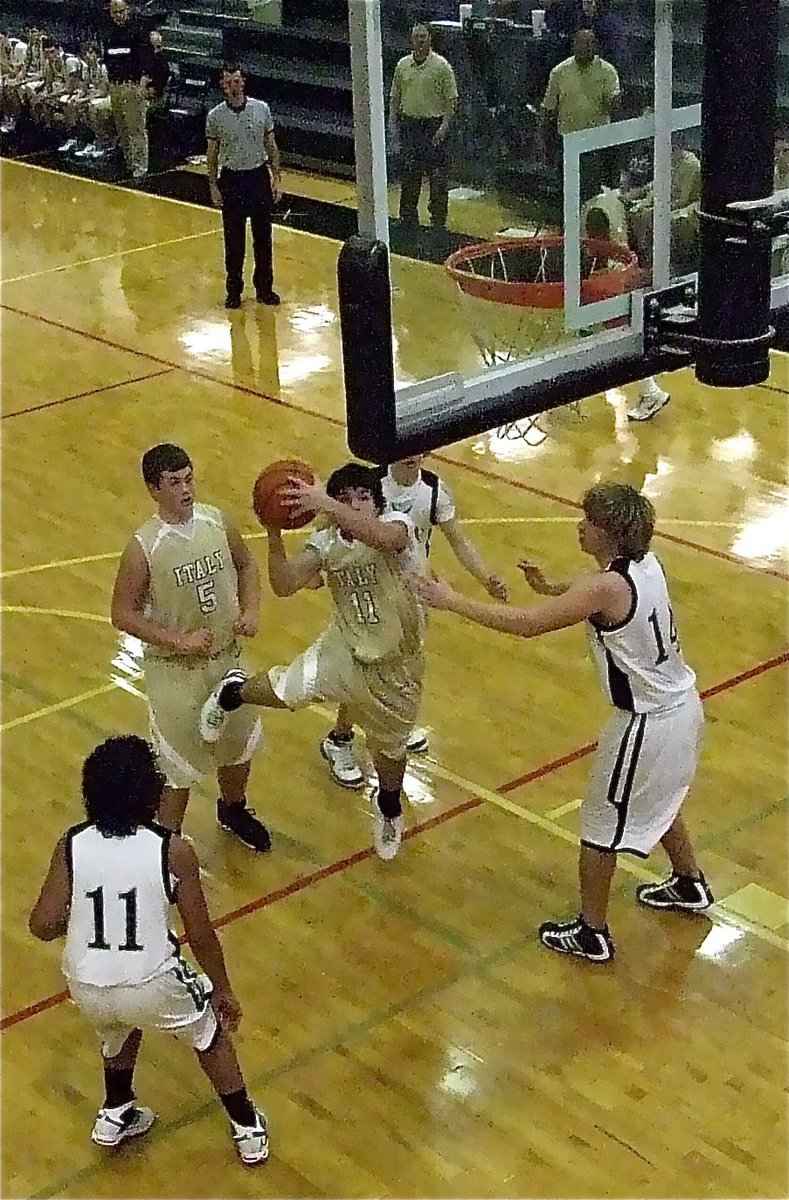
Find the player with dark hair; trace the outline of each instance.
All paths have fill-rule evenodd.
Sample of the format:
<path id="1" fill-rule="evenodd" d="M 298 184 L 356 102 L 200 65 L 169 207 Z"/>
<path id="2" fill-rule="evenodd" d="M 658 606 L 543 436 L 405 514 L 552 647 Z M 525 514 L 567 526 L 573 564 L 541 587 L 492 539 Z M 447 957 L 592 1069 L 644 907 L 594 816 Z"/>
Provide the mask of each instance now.
<path id="1" fill-rule="evenodd" d="M 184 449 L 165 442 L 149 449 L 142 458 L 142 477 L 159 510 L 132 537 L 121 558 L 112 601 L 113 626 L 143 641 L 144 670 L 150 713 L 151 736 L 167 781 L 158 819 L 169 829 L 180 831 L 192 786 L 215 768 L 221 795 L 217 803 L 217 822 L 255 851 L 268 851 L 271 843 L 267 829 L 246 803 L 251 757 L 261 737 L 261 723 L 246 711 L 234 716 L 212 754 L 198 734 L 199 711 L 206 692 L 240 659 L 239 637 L 252 637 L 257 632 L 260 591 L 258 566 L 238 532 L 215 507 L 195 503 L 193 466 Z"/>
<path id="2" fill-rule="evenodd" d="M 457 516 L 453 497 L 443 481 L 436 473 L 424 466 L 425 455 L 414 455 L 395 462 L 380 470 L 383 499 L 388 510 L 407 513 L 413 522 L 422 568 L 426 569 L 433 530 L 438 529 L 445 537 L 459 563 L 496 599 L 507 602 L 507 588 L 503 581 L 488 568 L 479 551 L 464 530 Z M 365 775 L 355 753 L 353 724 L 344 705 L 340 705 L 334 727 L 321 742 L 321 753 L 328 763 L 332 778 L 343 787 L 357 789 L 364 786 Z M 428 736 L 424 729 L 414 727 L 405 747 L 410 754 L 427 752 Z"/>
<path id="3" fill-rule="evenodd" d="M 164 784 L 152 746 L 136 736 L 121 736 L 108 739 L 93 750 L 84 763 L 81 783 L 88 820 L 69 829 L 56 845 L 47 875 L 29 920 L 30 933 L 45 942 L 66 935 L 62 965 L 71 997 L 96 1030 L 101 1041 L 106 1095 L 90 1136 L 97 1145 L 111 1147 L 148 1132 L 156 1117 L 151 1109 L 137 1104 L 133 1081 L 144 1028 L 162 1030 L 191 1045 L 229 1117 L 237 1151 L 244 1164 L 253 1165 L 265 1161 L 269 1152 L 266 1120 L 248 1095 L 231 1036 L 243 1014 L 229 982 L 221 946 L 211 924 L 200 879 L 198 859 L 188 842 L 153 823 Z M 170 905 L 176 903 L 192 952 L 205 973 L 198 975 L 180 953 L 178 941 L 169 926 Z"/>
<path id="4" fill-rule="evenodd" d="M 650 501 L 628 485 L 604 481 L 585 493 L 579 531 L 580 549 L 597 560 L 600 570 L 566 583 L 549 583 L 538 568 L 526 560 L 519 565 L 532 589 L 551 598 L 537 607 L 517 609 L 470 600 L 439 580 L 415 579 L 415 591 L 433 607 L 455 612 L 483 626 L 522 637 L 534 637 L 586 621 L 592 650 L 606 694 L 616 710 L 600 739 L 587 795 L 581 810 L 581 846 L 580 857 L 581 915 L 570 922 L 547 922 L 540 927 L 541 942 L 550 949 L 603 963 L 616 952 L 606 922 L 610 886 L 619 852 L 646 858 L 659 841 L 669 856 L 673 873 L 664 883 L 640 885 L 635 892 L 640 903 L 656 909 L 699 912 L 713 903 L 680 810 L 696 771 L 704 717 L 693 673 L 681 652 L 663 568 L 650 548 L 655 512 Z"/>
<path id="5" fill-rule="evenodd" d="M 280 530 L 268 527 L 268 574 L 276 596 L 289 596 L 312 584 L 318 571 L 324 575 L 333 598 L 334 614 L 330 625 L 315 643 L 287 667 L 276 667 L 250 678 L 242 671 L 231 671 L 221 680 L 204 705 L 201 718 L 201 734 L 210 743 L 220 737 L 227 721 L 246 704 L 295 709 L 322 699 L 346 704 L 350 719 L 364 730 L 381 786 L 373 797 L 375 847 L 381 858 L 392 859 L 400 846 L 403 825 L 401 793 L 406 761 L 406 744 L 416 719 L 423 681 L 423 612 L 404 576 L 417 567 L 418 557 L 413 524 L 407 513 L 385 512 L 380 472 L 352 462 L 333 473 L 325 487 L 293 479 L 284 496 L 295 513 L 318 511 L 328 517 L 328 527 L 313 532 L 300 552 L 288 559 Z"/>

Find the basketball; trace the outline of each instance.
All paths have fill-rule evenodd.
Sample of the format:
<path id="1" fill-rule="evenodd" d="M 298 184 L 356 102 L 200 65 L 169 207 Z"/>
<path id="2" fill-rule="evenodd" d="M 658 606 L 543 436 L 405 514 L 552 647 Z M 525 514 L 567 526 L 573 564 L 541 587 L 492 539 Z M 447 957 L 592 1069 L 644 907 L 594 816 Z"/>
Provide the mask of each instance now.
<path id="1" fill-rule="evenodd" d="M 255 481 L 252 500 L 254 512 L 262 525 L 282 529 L 298 529 L 309 523 L 315 516 L 315 512 L 307 512 L 296 516 L 282 500 L 282 492 L 293 477 L 311 484 L 316 480 L 309 465 L 296 460 L 282 460 L 271 464 L 264 469 Z"/>

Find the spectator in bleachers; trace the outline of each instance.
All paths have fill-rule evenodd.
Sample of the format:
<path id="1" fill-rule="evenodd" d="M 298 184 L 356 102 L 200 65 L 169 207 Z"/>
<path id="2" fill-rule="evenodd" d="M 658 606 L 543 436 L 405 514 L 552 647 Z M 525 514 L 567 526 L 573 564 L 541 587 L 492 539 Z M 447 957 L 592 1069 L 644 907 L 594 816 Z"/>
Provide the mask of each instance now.
<path id="1" fill-rule="evenodd" d="M 457 109 L 458 93 L 454 70 L 446 59 L 432 50 L 430 30 L 424 24 L 415 24 L 412 31 L 412 53 L 400 59 L 395 69 L 390 94 L 390 129 L 399 148 L 401 188 L 399 216 L 403 224 L 414 227 L 419 225 L 418 207 L 423 178 L 427 174 L 430 189 L 429 210 L 433 228 L 446 228 L 449 192 L 446 141 L 449 128 Z"/>
<path id="2" fill-rule="evenodd" d="M 107 71 L 99 55 L 98 47 L 95 42 L 86 42 L 81 48 L 81 68 L 78 90 L 71 96 L 66 118 L 70 136 L 60 148 L 63 153 L 74 152 L 77 159 L 101 159 L 110 151 L 115 141 L 115 124 L 112 114 Z M 80 133 L 87 134 L 86 144 L 79 149 Z"/>
<path id="3" fill-rule="evenodd" d="M 689 264 L 698 238 L 698 213 L 701 194 L 701 167 L 699 159 L 686 145 L 681 133 L 672 136 L 670 201 L 671 207 L 671 258 L 679 265 Z M 653 258 L 654 184 L 650 182 L 646 186 L 630 190 L 624 198 L 632 205 L 629 215 L 631 238 L 642 267 L 651 267 Z"/>
<path id="4" fill-rule="evenodd" d="M 59 44 L 53 38 L 45 37 L 42 44 L 43 54 L 41 85 L 31 95 L 30 104 L 31 118 L 36 123 L 48 127 L 52 126 L 59 111 L 61 97 L 66 93 L 68 86 L 68 79 L 63 51 Z"/>
<path id="5" fill-rule="evenodd" d="M 36 27 L 31 27 L 27 33 L 27 41 L 25 59 L 25 76 L 28 81 L 40 80 L 43 72 L 44 58 L 43 42 L 44 38 L 44 33 Z"/>
<path id="6" fill-rule="evenodd" d="M 25 47 L 20 50 L 22 43 L 12 41 L 6 31 L 0 31 L 0 133 L 10 133 L 14 130 L 21 108 L 20 90 L 25 74 Z"/>
<path id="7" fill-rule="evenodd" d="M 125 163 L 136 181 L 141 181 L 148 172 L 148 152 L 147 116 L 149 80 L 145 73 L 145 62 L 150 50 L 148 31 L 139 17 L 133 15 L 126 0 L 110 0 L 109 9 L 110 19 L 104 34 L 104 63 L 108 72 L 112 110 Z"/>
<path id="8" fill-rule="evenodd" d="M 169 63 L 164 53 L 162 35 L 159 30 L 152 30 L 149 35 L 149 48 L 146 52 L 144 63 L 145 73 L 148 79 L 148 88 L 149 112 L 158 109 L 162 108 L 171 73 Z"/>
<path id="9" fill-rule="evenodd" d="M 583 27 L 576 32 L 573 43 L 573 54 L 552 69 L 542 105 L 545 156 L 548 161 L 555 160 L 558 151 L 554 130 L 563 138 L 566 134 L 609 124 L 617 107 L 621 93 L 619 76 L 615 66 L 598 55 L 596 37 L 592 30 Z M 581 161 L 581 199 L 585 200 L 599 192 L 608 180 L 610 155 L 606 150 L 584 155 Z"/>
<path id="10" fill-rule="evenodd" d="M 581 0 L 581 11 L 578 23 L 579 27 L 591 29 L 595 34 L 600 52 L 603 58 L 614 64 L 619 72 L 623 71 L 627 65 L 626 39 L 622 22 L 613 9 L 611 0 Z"/>

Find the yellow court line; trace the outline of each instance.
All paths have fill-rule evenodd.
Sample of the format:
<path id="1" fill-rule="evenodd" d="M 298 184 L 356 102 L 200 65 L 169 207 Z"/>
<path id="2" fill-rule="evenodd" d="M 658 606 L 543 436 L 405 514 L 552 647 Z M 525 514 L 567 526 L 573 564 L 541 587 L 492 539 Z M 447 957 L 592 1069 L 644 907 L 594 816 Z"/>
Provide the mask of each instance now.
<path id="1" fill-rule="evenodd" d="M 12 569 L 0 572 L 0 578 L 8 578 L 35 573 L 51 569 L 119 558 L 121 551 L 90 555 L 69 559 L 55 560 L 26 567 Z"/>
<path id="2" fill-rule="evenodd" d="M 117 689 L 118 683 L 110 683 L 58 702 L 7 722 L 0 724 L 0 731 L 6 731 L 52 714 L 59 711 L 76 706 L 84 701 Z"/>
<path id="3" fill-rule="evenodd" d="M 548 811 L 546 815 L 550 820 L 555 820 L 564 815 L 579 808 L 583 802 L 582 799 L 578 798 L 567 802 L 555 808 Z"/>
<path id="4" fill-rule="evenodd" d="M 53 560 L 31 566 L 0 571 L 0 579 L 30 574 L 52 569 L 114 559 L 120 557 L 120 550 L 106 553 L 59 560 Z M 461 518 L 461 525 L 541 524 L 577 523 L 578 517 L 517 517 L 495 518 Z M 740 528 L 740 523 L 732 522 L 700 521 L 674 518 L 661 520 L 660 525 L 671 524 L 734 528 Z M 263 530 L 244 534 L 244 540 L 258 540 L 267 536 Z M 306 531 L 298 530 L 285 530 L 285 534 L 298 534 Z"/>
<path id="5" fill-rule="evenodd" d="M 552 821 L 517 804 L 496 793 L 449 770 L 431 759 L 425 765 L 428 770 L 460 789 L 488 802 L 498 808 L 522 819 L 555 837 L 574 845 L 579 844 L 577 835 Z M 753 922 L 726 908 L 725 902 L 717 902 L 705 915 L 731 927 L 747 932 L 785 952 L 789 952 L 789 940 L 780 937 L 771 930 Z M 662 877 L 636 862 L 619 855 L 617 863 L 618 868 L 644 882 L 658 882 Z"/>
<path id="6" fill-rule="evenodd" d="M 29 280 L 53 273 L 63 272 L 74 268 L 110 260 L 115 258 L 184 242 L 190 240 L 213 236 L 219 232 L 219 226 L 218 228 L 134 247 L 124 250 L 83 260 L 76 260 L 70 263 L 14 277 L 0 279 L 0 284 L 10 284 L 16 282 Z"/>
<path id="7" fill-rule="evenodd" d="M 0 605 L 0 613 L 14 613 L 44 615 L 85 620 L 110 624 L 111 620 L 107 615 L 68 610 L 54 609 L 17 605 Z"/>
<path id="8" fill-rule="evenodd" d="M 218 211 L 196 203 L 124 187 L 97 179 L 74 176 L 64 176 L 63 172 L 50 168 L 27 162 L 10 159 L 3 159 L 3 164 L 19 166 L 29 169 L 57 175 L 62 178 L 77 179 L 81 182 L 118 191 L 130 196 L 140 196 L 150 200 L 161 201 L 176 204 L 205 213 L 214 212 L 219 216 Z M 342 244 L 341 240 L 284 225 L 275 224 L 274 229 L 289 234 L 334 243 L 338 246 Z M 432 266 L 438 264 L 426 264 Z"/>

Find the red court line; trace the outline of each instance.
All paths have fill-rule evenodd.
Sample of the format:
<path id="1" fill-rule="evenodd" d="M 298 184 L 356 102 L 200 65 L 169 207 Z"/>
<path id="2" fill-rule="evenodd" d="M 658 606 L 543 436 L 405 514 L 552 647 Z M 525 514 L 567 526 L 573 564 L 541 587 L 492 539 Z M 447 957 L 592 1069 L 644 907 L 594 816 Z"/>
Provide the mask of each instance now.
<path id="1" fill-rule="evenodd" d="M 98 343 L 194 376 L 224 387 L 271 402 L 283 408 L 319 419 L 343 429 L 346 422 L 329 414 L 278 398 L 254 388 L 214 376 L 209 373 L 114 342 L 100 335 L 85 331 L 62 322 L 6 304 L 0 304 L 1 309 L 92 340 Z M 437 460 L 499 484 L 503 483 L 530 494 L 579 510 L 581 503 L 526 483 L 444 455 L 436 454 Z M 654 536 L 760 573 L 768 574 L 789 582 L 789 575 L 779 569 L 752 563 L 746 559 L 657 529 Z"/>
<path id="2" fill-rule="evenodd" d="M 225 914 L 211 923 L 217 929 L 298 893 L 313 885 L 342 872 L 350 867 L 374 857 L 374 848 L 368 847 L 306 875 L 300 876 L 278 889 Z M 524 775 L 505 783 L 495 790 L 500 794 L 505 794 L 548 775 L 587 756 L 596 748 L 597 742 L 587 744 Z M 718 684 L 701 693 L 703 700 L 717 695 L 783 664 L 789 663 L 789 652 L 784 652 Z M 428 831 L 464 813 L 480 808 L 485 802 L 476 797 L 460 803 L 408 829 L 403 837 L 407 840 Z M 29 1006 L 19 1009 L 0 1020 L 0 1032 L 58 1005 L 68 998 L 68 991 L 61 991 Z"/>
<path id="3" fill-rule="evenodd" d="M 0 420 L 5 420 L 49 408 L 65 404 L 71 401 L 96 395 L 112 390 L 152 379 L 171 373 L 175 369 L 168 367 L 149 374 L 101 386 L 56 400 L 35 405 L 0 416 Z"/>

